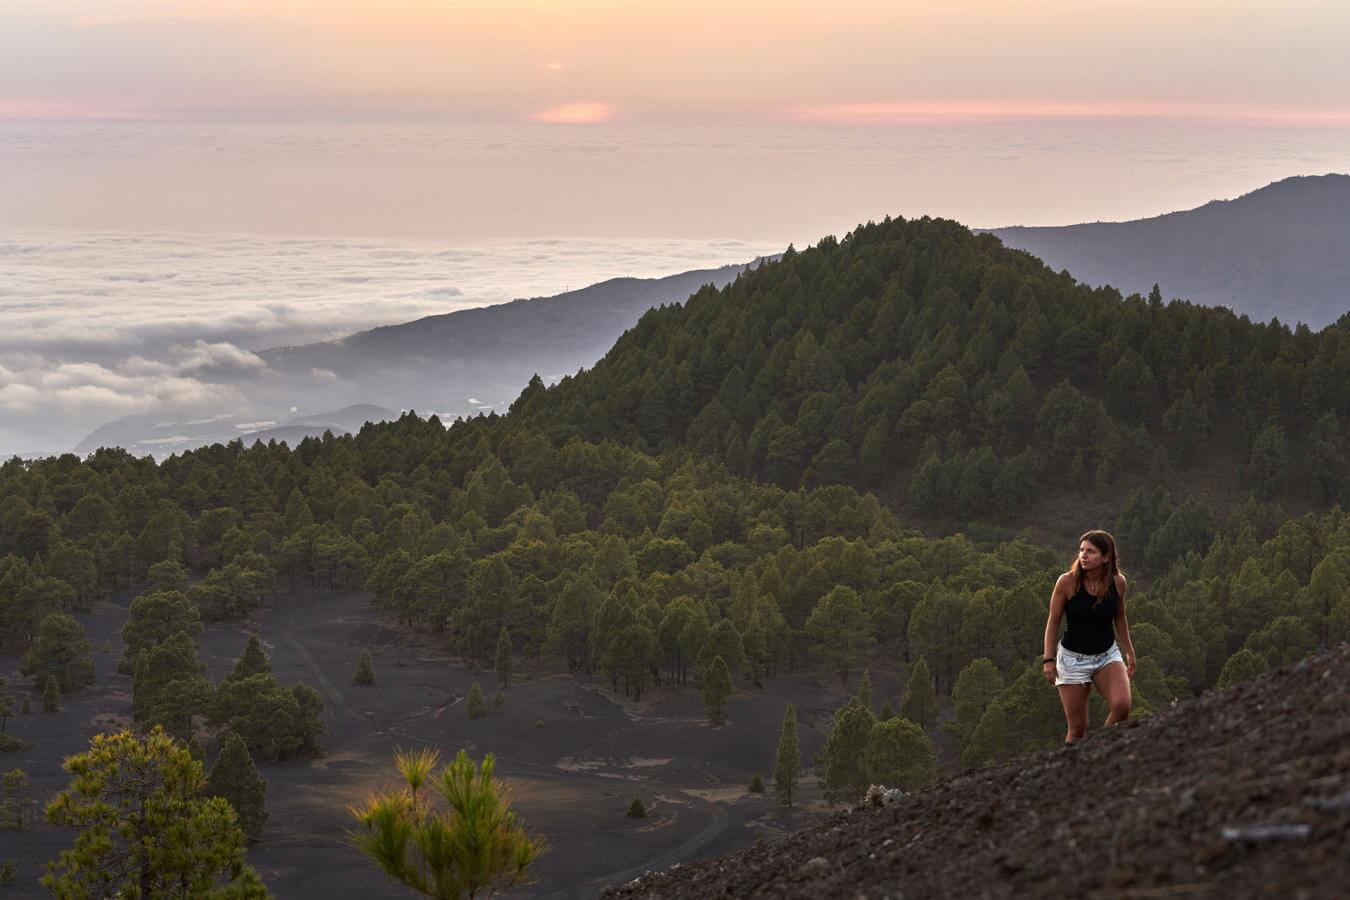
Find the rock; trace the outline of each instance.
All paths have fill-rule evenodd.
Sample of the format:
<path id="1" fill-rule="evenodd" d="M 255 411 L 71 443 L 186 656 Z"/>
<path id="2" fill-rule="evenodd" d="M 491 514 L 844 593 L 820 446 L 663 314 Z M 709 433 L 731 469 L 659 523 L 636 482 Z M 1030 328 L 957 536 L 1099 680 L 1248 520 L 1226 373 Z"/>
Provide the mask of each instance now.
<path id="1" fill-rule="evenodd" d="M 1304 804 L 1325 810 L 1337 810 L 1350 808 L 1350 791 L 1346 791 L 1332 797 L 1313 797 L 1304 799 Z"/>
<path id="2" fill-rule="evenodd" d="M 818 856 L 809 860 L 800 868 L 799 873 L 802 877 L 813 878 L 828 873 L 831 867 L 829 861 L 824 857 Z"/>
<path id="3" fill-rule="evenodd" d="M 1225 826 L 1222 830 L 1222 836 L 1229 841 L 1264 842 L 1269 841 L 1307 839 L 1311 833 L 1311 826 L 1306 824 L 1272 824 L 1268 825 L 1238 826 Z"/>

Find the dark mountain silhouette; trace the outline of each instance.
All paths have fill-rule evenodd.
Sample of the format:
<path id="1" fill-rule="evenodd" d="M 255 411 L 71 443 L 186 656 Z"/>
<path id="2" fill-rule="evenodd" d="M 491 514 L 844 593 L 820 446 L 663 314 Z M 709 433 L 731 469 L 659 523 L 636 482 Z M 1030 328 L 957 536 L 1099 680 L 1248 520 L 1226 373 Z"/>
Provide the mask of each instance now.
<path id="1" fill-rule="evenodd" d="M 886 805 L 843 812 L 810 829 L 717 859 L 692 863 L 611 888 L 602 896 L 618 898 L 807 898 L 1100 896 L 1105 897 L 1341 898 L 1350 879 L 1350 692 L 1341 688 L 1350 673 L 1350 645 L 1342 645 L 1266 676 L 1186 703 L 1118 728 L 1093 732 L 1082 743 L 995 768 L 972 771 Z"/>
<path id="2" fill-rule="evenodd" d="M 1126 222 L 1101 222 L 1058 227 L 1005 227 L 990 230 L 1009 246 L 1030 252 L 1055 269 L 1067 269 L 1080 281 L 1093 285 L 1110 284 L 1125 293 L 1147 294 L 1155 282 L 1167 298 L 1177 297 L 1204 305 L 1226 306 L 1260 321 L 1275 317 L 1291 325 L 1301 321 L 1318 329 L 1350 311 L 1350 174 L 1290 177 L 1232 200 L 1216 200 L 1195 209 Z"/>
<path id="3" fill-rule="evenodd" d="M 347 379 L 401 365 L 487 367 L 491 372 L 476 377 L 480 385 L 490 384 L 492 378 L 505 378 L 517 391 L 532 373 L 556 377 L 593 364 L 648 308 L 682 301 L 705 284 L 721 287 L 751 266 L 739 264 L 657 278 L 617 278 L 547 298 L 522 299 L 496 305 L 464 310 L 373 329 L 328 342 L 269 350 L 260 354 L 272 367 L 284 371 L 322 370 Z M 486 393 L 485 388 L 465 383 L 465 389 Z"/>

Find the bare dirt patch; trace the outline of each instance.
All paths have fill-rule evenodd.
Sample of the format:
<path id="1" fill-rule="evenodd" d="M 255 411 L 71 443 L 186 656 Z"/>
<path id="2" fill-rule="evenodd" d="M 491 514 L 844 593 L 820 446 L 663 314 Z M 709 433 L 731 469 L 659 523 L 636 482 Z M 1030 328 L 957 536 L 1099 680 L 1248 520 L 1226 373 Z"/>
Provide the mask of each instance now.
<path id="1" fill-rule="evenodd" d="M 396 746 L 433 745 L 447 759 L 463 747 L 473 756 L 496 753 L 498 774 L 513 791 L 515 809 L 530 829 L 546 835 L 554 849 L 538 864 L 535 884 L 513 890 L 509 897 L 595 897 L 606 884 L 678 862 L 747 846 L 762 830 L 745 824 L 775 806 L 761 795 L 747 798 L 745 788 L 754 774 L 769 775 L 785 702 L 824 709 L 837 689 L 811 674 L 787 675 L 732 697 L 727 727 L 707 728 L 694 686 L 658 688 L 645 692 L 641 703 L 625 703 L 600 683 L 533 669 L 529 664 L 507 691 L 507 709 L 470 721 L 461 702 L 474 680 L 495 691 L 491 672 L 473 674 L 446 646 L 442 635 L 405 632 L 368 607 L 364 593 L 312 592 L 256 612 L 246 622 L 213 624 L 199 637 L 209 677 L 218 682 L 230 671 L 249 634 L 258 634 L 282 683 L 306 682 L 322 692 L 327 706 L 323 757 L 259 764 L 268 787 L 269 818 L 263 840 L 249 849 L 249 859 L 278 898 L 407 897 L 347 846 L 348 807 L 397 780 L 391 757 Z M 17 716 L 7 729 L 31 743 L 31 750 L 0 757 L 0 766 L 28 770 L 37 800 L 43 804 L 70 781 L 60 768 L 62 758 L 86 749 L 91 735 L 130 723 L 130 678 L 115 674 L 129 593 L 80 616 L 96 649 L 97 687 L 66 698 L 62 713 Z M 5 832 L 3 855 L 19 861 L 19 880 L 6 897 L 46 897 L 36 882 L 45 861 L 73 843 L 74 832 L 40 824 L 22 832 Z M 377 683 L 366 688 L 349 683 L 362 649 L 373 656 Z M 11 675 L 11 687 L 38 695 L 17 672 L 18 658 L 2 657 L 0 671 Z M 804 761 L 818 748 L 824 736 L 804 727 L 801 737 Z M 628 819 L 626 813 L 635 793 L 651 808 L 646 819 Z M 803 825 L 814 815 L 799 807 L 786 815 Z M 683 793 L 687 788 L 710 792 L 707 797 Z M 208 760 L 214 756 L 214 740 L 207 739 Z"/>

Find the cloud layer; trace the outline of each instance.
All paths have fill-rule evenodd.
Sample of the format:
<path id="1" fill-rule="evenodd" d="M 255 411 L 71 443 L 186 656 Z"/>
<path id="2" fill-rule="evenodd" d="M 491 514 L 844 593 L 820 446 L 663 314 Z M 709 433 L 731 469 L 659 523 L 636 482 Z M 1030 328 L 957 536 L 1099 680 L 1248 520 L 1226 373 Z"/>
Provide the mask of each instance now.
<path id="1" fill-rule="evenodd" d="M 0 454 L 63 449 L 103 422 L 124 414 L 214 415 L 251 409 L 248 384 L 266 385 L 271 374 L 255 350 L 318 341 L 373 327 L 524 297 L 545 296 L 623 275 L 655 276 L 750 259 L 782 248 L 736 241 L 678 241 L 522 240 L 465 248 L 422 249 L 361 240 L 304 240 L 198 235 L 92 233 L 46 230 L 0 236 Z M 333 373 L 314 371 L 315 380 L 333 379 Z"/>

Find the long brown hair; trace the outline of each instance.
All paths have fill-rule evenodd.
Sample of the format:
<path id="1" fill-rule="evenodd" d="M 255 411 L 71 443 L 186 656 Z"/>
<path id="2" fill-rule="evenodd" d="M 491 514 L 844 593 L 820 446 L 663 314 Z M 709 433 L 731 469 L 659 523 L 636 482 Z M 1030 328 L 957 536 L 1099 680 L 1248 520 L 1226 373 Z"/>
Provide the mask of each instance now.
<path id="1" fill-rule="evenodd" d="M 1090 530 L 1081 536 L 1078 543 L 1081 548 L 1082 541 L 1088 541 L 1109 560 L 1105 565 L 1107 590 L 1105 596 L 1097 597 L 1092 609 L 1097 608 L 1105 597 L 1109 597 L 1115 584 L 1115 577 L 1120 573 L 1119 560 L 1115 540 L 1111 534 L 1103 530 Z M 1076 592 L 1082 589 L 1085 577 L 1078 552 L 1076 551 L 1070 574 L 1075 578 Z"/>

